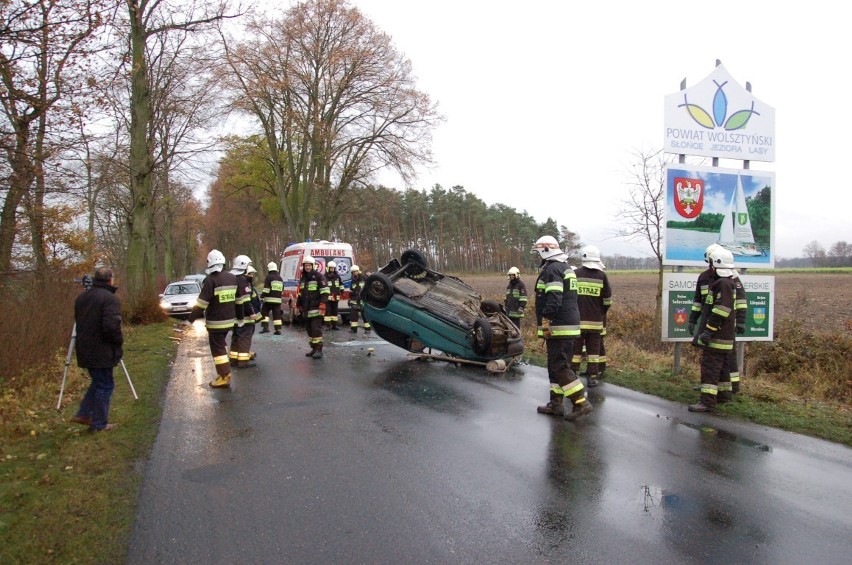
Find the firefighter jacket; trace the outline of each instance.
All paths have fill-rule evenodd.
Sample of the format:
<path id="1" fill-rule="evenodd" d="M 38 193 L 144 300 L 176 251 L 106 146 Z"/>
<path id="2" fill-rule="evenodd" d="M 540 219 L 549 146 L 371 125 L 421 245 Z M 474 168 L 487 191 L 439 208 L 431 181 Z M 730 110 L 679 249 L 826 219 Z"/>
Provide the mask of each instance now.
<path id="1" fill-rule="evenodd" d="M 696 284 L 692 306 L 689 319 L 689 323 L 697 323 L 701 315 L 710 284 L 715 281 L 716 277 L 712 268 L 708 268 L 699 275 Z M 744 326 L 747 312 L 747 299 L 744 287 L 739 278 L 735 276 L 734 279 L 736 291 L 735 298 L 736 324 Z"/>
<path id="2" fill-rule="evenodd" d="M 543 337 L 542 319 L 549 319 L 552 333 L 550 339 L 574 339 L 580 335 L 580 317 L 577 302 L 577 279 L 574 272 L 567 262 L 556 260 L 545 260 L 542 265 L 535 286 L 537 326 L 537 336 Z"/>
<path id="3" fill-rule="evenodd" d="M 332 273 L 328 272 L 326 275 L 326 280 L 329 290 L 328 301 L 332 301 L 334 302 L 339 301 L 343 292 L 344 288 L 343 282 L 337 272 Z"/>
<path id="4" fill-rule="evenodd" d="M 583 266 L 574 270 L 577 279 L 578 306 L 580 314 L 580 329 L 599 332 L 603 331 L 606 318 L 606 314 L 612 303 L 612 293 L 608 278 L 604 271 Z"/>
<path id="5" fill-rule="evenodd" d="M 361 296 L 365 285 L 365 277 L 361 272 L 357 275 L 353 275 L 351 280 L 350 295 L 349 303 L 351 308 L 359 309 L 362 300 Z"/>
<path id="6" fill-rule="evenodd" d="M 519 319 L 524 317 L 524 310 L 527 304 L 528 299 L 527 292 L 525 285 L 520 278 L 511 278 L 506 289 L 505 302 L 505 308 L 509 317 Z"/>
<path id="7" fill-rule="evenodd" d="M 254 310 L 251 301 L 251 284 L 245 274 L 236 274 L 238 285 L 235 303 L 235 313 L 237 320 L 254 320 Z"/>
<path id="8" fill-rule="evenodd" d="M 248 278 L 248 282 L 250 291 L 250 302 L 253 312 L 252 321 L 257 322 L 262 318 L 261 313 L 260 315 L 262 304 L 259 295 L 253 284 L 253 280 L 250 278 Z"/>
<path id="9" fill-rule="evenodd" d="M 82 368 L 105 369 L 114 367 L 121 361 L 123 353 L 123 336 L 121 328 L 122 319 L 120 301 L 115 295 L 116 288 L 103 281 L 95 280 L 91 287 L 80 294 L 75 301 L 76 347 L 76 355 L 78 366 Z"/>
<path id="10" fill-rule="evenodd" d="M 261 291 L 263 303 L 274 304 L 281 304 L 284 285 L 281 275 L 276 271 L 271 271 L 266 275 L 262 292 Z"/>
<path id="11" fill-rule="evenodd" d="M 314 270 L 310 272 L 303 271 L 299 283 L 299 287 L 297 299 L 297 305 L 305 318 L 317 317 L 322 315 L 320 308 L 321 304 L 327 301 L 329 290 L 325 278 L 318 272 Z"/>
<path id="12" fill-rule="evenodd" d="M 735 311 L 736 293 L 736 283 L 733 277 L 718 277 L 710 284 L 703 308 L 698 330 L 693 340 L 694 345 L 708 349 L 725 353 L 733 349 L 735 336 L 736 315 Z M 710 339 L 705 342 L 700 337 L 705 331 L 710 333 Z"/>
<path id="13" fill-rule="evenodd" d="M 192 322 L 204 315 L 208 331 L 228 331 L 232 329 L 238 316 L 241 320 L 244 316 L 244 309 L 241 303 L 238 308 L 236 303 L 238 288 L 237 276 L 227 271 L 220 271 L 209 274 L 204 281 L 195 306 L 189 316 L 189 321 Z M 239 316 L 236 314 L 239 309 Z"/>

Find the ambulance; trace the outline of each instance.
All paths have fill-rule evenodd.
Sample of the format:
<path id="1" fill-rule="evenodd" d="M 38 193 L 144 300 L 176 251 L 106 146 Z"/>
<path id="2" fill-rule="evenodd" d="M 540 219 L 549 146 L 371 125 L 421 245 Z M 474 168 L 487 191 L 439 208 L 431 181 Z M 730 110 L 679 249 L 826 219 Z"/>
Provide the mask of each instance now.
<path id="1" fill-rule="evenodd" d="M 280 263 L 280 274 L 284 282 L 282 301 L 285 319 L 289 319 L 291 323 L 298 321 L 295 308 L 298 286 L 302 270 L 302 258 L 307 255 L 312 256 L 316 261 L 316 267 L 321 274 L 325 275 L 327 270 L 326 264 L 330 261 L 335 261 L 336 269 L 344 285 L 344 290 L 340 300 L 338 312 L 342 319 L 343 324 L 348 323 L 349 307 L 348 302 L 352 278 L 351 267 L 355 263 L 351 244 L 339 242 L 330 242 L 325 240 L 313 241 L 309 240 L 304 242 L 291 244 L 287 246 L 282 255 Z"/>

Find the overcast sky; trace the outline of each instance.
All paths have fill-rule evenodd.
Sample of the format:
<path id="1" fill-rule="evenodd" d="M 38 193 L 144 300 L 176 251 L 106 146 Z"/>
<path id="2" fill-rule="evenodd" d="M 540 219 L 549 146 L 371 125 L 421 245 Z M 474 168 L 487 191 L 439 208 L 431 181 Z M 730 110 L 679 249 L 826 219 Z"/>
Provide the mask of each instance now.
<path id="1" fill-rule="evenodd" d="M 819 0 L 805 4 L 747 0 L 616 2 L 433 0 L 354 0 L 355 5 L 393 38 L 394 45 L 411 60 L 420 89 L 436 100 L 446 120 L 434 134 L 435 168 L 422 172 L 414 188 L 460 185 L 489 204 L 502 203 L 527 212 L 541 222 L 549 216 L 579 234 L 583 242 L 597 244 L 604 254 L 646 255 L 647 244 L 626 242 L 614 236 L 618 227 L 613 213 L 626 196 L 625 173 L 632 151 L 662 148 L 664 95 L 676 92 L 683 78 L 691 87 L 711 73 L 718 58 L 740 85 L 751 82 L 753 95 L 776 109 L 776 163 L 751 162 L 751 169 L 776 171 L 776 257 L 800 256 L 804 245 L 815 239 L 827 248 L 838 240 L 851 241 L 849 188 L 839 169 L 849 158 L 850 112 L 845 108 L 851 89 L 848 57 L 852 51 L 847 15 L 841 13 L 841 4 Z M 721 167 L 742 168 L 742 161 L 720 161 Z M 387 176 L 383 183 L 402 189 L 397 180 Z"/>

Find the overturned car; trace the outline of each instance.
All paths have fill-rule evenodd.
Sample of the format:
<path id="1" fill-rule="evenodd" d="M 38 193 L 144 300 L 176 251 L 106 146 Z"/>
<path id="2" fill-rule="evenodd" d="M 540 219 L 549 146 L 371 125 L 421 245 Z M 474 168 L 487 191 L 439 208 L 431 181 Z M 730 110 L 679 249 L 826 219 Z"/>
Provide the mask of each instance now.
<path id="1" fill-rule="evenodd" d="M 411 352 L 421 353 L 427 349 L 436 349 L 449 356 L 484 363 L 495 360 L 519 359 L 524 350 L 523 339 L 519 331 L 498 302 L 490 300 L 483 301 L 478 293 L 459 279 L 429 269 L 424 255 L 416 250 L 409 250 L 366 279 L 362 295 L 364 314 L 380 338 Z"/>

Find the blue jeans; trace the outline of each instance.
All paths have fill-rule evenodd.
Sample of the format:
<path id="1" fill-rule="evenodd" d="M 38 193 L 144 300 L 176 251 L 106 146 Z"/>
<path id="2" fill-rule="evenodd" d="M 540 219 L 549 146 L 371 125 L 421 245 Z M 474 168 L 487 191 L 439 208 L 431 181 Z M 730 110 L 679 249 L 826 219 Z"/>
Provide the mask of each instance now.
<path id="1" fill-rule="evenodd" d="M 90 430 L 101 430 L 108 424 L 108 416 L 111 397 L 115 385 L 113 375 L 113 368 L 88 368 L 92 381 L 81 402 L 77 416 L 85 418 L 91 418 Z"/>

